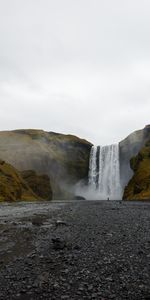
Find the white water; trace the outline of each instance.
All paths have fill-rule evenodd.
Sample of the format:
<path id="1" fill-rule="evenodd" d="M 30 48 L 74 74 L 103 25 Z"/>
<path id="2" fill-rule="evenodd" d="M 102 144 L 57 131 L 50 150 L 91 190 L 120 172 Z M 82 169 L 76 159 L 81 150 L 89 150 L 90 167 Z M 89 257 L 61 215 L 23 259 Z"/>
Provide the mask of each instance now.
<path id="1" fill-rule="evenodd" d="M 104 200 L 110 199 L 111 200 L 118 200 L 122 198 L 122 191 L 120 181 L 120 174 L 119 151 L 119 146 L 118 144 L 114 144 L 112 145 L 100 147 L 93 146 L 91 150 L 90 160 L 89 167 L 89 188 L 95 196 L 97 199 Z"/>
<path id="2" fill-rule="evenodd" d="M 96 167 L 97 169 L 96 165 L 96 161 L 97 147 L 93 146 L 91 150 L 90 158 L 89 167 L 89 185 L 96 189 L 96 180 L 97 172 Z"/>

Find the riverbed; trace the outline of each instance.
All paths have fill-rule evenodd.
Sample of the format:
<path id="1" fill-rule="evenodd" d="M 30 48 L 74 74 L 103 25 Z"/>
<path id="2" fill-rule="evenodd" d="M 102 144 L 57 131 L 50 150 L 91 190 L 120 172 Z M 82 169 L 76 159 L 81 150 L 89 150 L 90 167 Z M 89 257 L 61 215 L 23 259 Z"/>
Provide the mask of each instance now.
<path id="1" fill-rule="evenodd" d="M 0 299 L 27 299 L 31 300 L 44 299 L 75 300 L 90 299 L 103 300 L 116 299 L 114 300 L 130 299 L 135 300 L 150 299 L 150 203 L 142 202 L 100 201 L 79 201 L 69 202 L 51 202 L 0 204 Z"/>

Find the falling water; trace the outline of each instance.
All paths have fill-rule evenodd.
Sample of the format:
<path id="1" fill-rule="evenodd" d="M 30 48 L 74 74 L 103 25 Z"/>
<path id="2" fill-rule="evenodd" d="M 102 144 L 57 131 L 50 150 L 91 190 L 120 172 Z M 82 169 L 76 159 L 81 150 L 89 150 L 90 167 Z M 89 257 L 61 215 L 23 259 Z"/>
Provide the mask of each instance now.
<path id="1" fill-rule="evenodd" d="M 101 200 L 102 199 L 104 200 L 109 199 L 114 200 L 121 199 L 122 195 L 122 193 L 120 181 L 120 173 L 119 152 L 119 144 L 115 144 L 107 146 L 100 147 L 102 146 L 93 146 L 91 150 L 90 160 L 89 165 L 89 186 L 92 191 L 95 192 L 96 197 Z"/>

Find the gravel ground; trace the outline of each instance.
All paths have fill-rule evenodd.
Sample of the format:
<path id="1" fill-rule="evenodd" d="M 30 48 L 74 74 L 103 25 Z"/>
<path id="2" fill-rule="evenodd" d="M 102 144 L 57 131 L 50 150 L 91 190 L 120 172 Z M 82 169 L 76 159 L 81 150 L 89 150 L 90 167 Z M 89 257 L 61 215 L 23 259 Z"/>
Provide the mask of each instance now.
<path id="1" fill-rule="evenodd" d="M 127 299 L 140 300 L 144 299 L 150 300 L 150 203 L 109 201 L 75 201 L 77 202 L 57 203 L 20 204 L 12 205 L 0 205 L 0 300 L 14 299 L 19 300 L 34 300 L 43 299 L 52 300 L 56 299 L 63 300 L 80 300 L 84 299 L 107 300 L 111 299 L 120 300 Z"/>

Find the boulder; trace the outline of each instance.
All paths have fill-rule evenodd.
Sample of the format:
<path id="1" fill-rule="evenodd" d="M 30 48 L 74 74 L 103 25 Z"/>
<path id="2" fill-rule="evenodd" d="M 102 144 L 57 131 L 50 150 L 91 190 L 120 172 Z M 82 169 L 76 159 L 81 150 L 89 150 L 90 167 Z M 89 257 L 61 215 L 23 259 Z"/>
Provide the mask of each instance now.
<path id="1" fill-rule="evenodd" d="M 82 196 L 78 195 L 76 195 L 74 199 L 77 200 L 86 200 L 86 198 Z"/>

